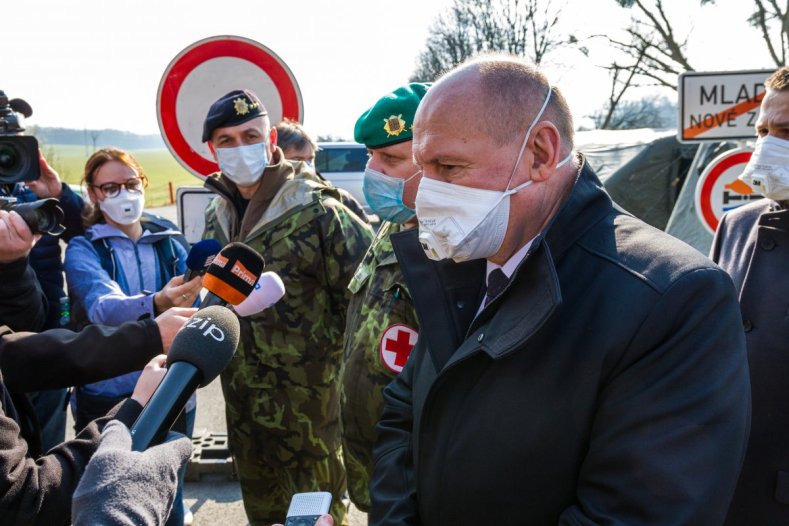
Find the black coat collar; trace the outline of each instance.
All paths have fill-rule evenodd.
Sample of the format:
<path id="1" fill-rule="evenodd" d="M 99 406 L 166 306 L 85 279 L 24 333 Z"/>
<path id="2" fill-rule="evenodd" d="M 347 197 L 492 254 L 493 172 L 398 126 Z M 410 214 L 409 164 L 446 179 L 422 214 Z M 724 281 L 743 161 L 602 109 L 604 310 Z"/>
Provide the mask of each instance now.
<path id="1" fill-rule="evenodd" d="M 544 234 L 534 242 L 528 256 L 521 262 L 505 292 L 475 318 L 476 313 L 484 294 L 485 259 L 456 264 L 450 260 L 436 262 L 427 258 L 418 242 L 418 230 L 412 229 L 391 236 L 393 247 L 412 296 L 420 323 L 420 342 L 426 343 L 437 371 L 450 361 L 454 362 L 481 348 L 494 358 L 505 355 L 537 331 L 561 302 L 561 292 L 555 264 L 582 235 L 611 212 L 613 203 L 593 171 L 585 162 L 576 179 L 572 192 Z"/>

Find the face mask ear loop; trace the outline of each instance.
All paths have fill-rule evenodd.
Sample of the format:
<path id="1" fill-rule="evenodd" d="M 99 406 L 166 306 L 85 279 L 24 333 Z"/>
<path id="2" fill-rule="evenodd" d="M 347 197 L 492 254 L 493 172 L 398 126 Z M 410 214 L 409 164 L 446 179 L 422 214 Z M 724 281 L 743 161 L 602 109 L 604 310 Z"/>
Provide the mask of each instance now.
<path id="1" fill-rule="evenodd" d="M 538 113 L 530 125 L 526 133 L 517 158 L 506 187 L 505 193 L 510 190 L 510 185 L 522 157 L 531 132 L 539 121 L 550 100 L 552 91 L 550 83 L 547 84 L 547 94 L 541 107 Z"/>
<path id="2" fill-rule="evenodd" d="M 407 183 L 418 175 L 423 171 L 420 169 L 406 179 L 404 180 L 404 184 Z"/>

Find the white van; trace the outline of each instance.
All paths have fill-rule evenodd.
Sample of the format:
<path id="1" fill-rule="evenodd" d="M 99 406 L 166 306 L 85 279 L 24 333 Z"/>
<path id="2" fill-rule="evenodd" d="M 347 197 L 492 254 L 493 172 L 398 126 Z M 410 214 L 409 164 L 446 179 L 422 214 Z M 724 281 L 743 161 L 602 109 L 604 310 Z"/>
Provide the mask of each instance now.
<path id="1" fill-rule="evenodd" d="M 366 212 L 370 213 L 370 209 L 363 194 L 362 187 L 365 167 L 368 160 L 367 149 L 364 145 L 353 142 L 319 142 L 315 158 L 315 169 L 335 186 L 346 190 L 352 194 L 364 208 Z"/>

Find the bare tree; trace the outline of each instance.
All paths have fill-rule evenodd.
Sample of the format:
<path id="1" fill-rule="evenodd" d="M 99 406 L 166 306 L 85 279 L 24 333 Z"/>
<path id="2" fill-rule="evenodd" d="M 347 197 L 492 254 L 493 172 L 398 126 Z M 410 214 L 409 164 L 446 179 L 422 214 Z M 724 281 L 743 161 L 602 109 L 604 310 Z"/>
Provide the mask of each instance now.
<path id="1" fill-rule="evenodd" d="M 781 67 L 786 65 L 787 44 L 789 40 L 789 4 L 782 9 L 778 4 L 777 0 L 755 0 L 755 10 L 748 20 L 750 24 L 759 30 L 767 46 L 771 57 L 777 67 Z"/>
<path id="2" fill-rule="evenodd" d="M 657 85 L 677 90 L 677 76 L 684 71 L 694 71 L 686 54 L 687 36 L 681 37 L 676 34 L 675 25 L 667 14 L 662 0 L 615 0 L 620 6 L 634 11 L 630 25 L 626 30 L 627 39 L 605 36 L 611 44 L 632 60 L 628 65 L 615 64 L 610 68 L 613 74 L 623 69 L 634 74 L 629 86 Z M 714 3 L 714 0 L 700 0 L 701 5 Z"/>
<path id="3" fill-rule="evenodd" d="M 597 129 L 607 129 L 664 128 L 674 125 L 677 111 L 676 103 L 664 96 L 651 95 L 637 100 L 617 100 L 614 105 L 609 101 L 603 109 L 590 116 Z"/>
<path id="4" fill-rule="evenodd" d="M 675 29 L 675 24 L 666 12 L 663 0 L 616 0 L 617 4 L 633 11 L 629 27 L 625 31 L 624 39 L 601 34 L 614 48 L 620 51 L 623 58 L 617 58 L 607 68 L 611 74 L 611 89 L 604 111 L 594 119 L 599 127 L 606 129 L 618 129 L 622 124 L 615 121 L 621 120 L 621 116 L 616 118 L 618 107 L 627 92 L 634 88 L 649 86 L 653 87 L 657 86 L 677 91 L 677 76 L 684 71 L 694 71 L 686 52 L 688 36 L 679 36 Z M 714 3 L 714 0 L 700 0 L 701 5 Z M 633 111 L 633 104 L 629 103 L 627 110 Z"/>
<path id="5" fill-rule="evenodd" d="M 551 51 L 565 44 L 577 45 L 576 38 L 558 36 L 555 31 L 562 8 L 553 8 L 550 0 L 454 0 L 453 4 L 446 12 L 439 15 L 431 27 L 424 51 L 418 56 L 416 69 L 411 77 L 411 81 L 432 81 L 448 70 L 476 54 L 483 52 L 505 52 L 529 59 L 539 65 Z"/>

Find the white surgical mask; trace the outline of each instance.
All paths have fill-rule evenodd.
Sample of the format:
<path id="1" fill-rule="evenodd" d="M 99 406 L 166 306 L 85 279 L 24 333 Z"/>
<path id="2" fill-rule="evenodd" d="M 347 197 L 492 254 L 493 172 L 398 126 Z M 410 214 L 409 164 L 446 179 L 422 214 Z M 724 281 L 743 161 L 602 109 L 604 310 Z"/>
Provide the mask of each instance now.
<path id="1" fill-rule="evenodd" d="M 520 162 L 531 132 L 546 108 L 551 96 L 551 89 L 548 85 L 548 93 L 541 108 L 527 130 L 505 191 L 497 191 L 468 187 L 422 177 L 416 198 L 416 212 L 419 223 L 419 240 L 427 256 L 433 260 L 450 259 L 459 262 L 490 257 L 499 250 L 506 234 L 509 218 L 510 196 L 532 184 L 532 179 L 510 189 L 509 186 Z M 557 170 L 572 158 L 572 153 L 556 165 Z"/>
<path id="2" fill-rule="evenodd" d="M 216 148 L 217 161 L 222 172 L 226 176 L 237 185 L 246 186 L 256 183 L 261 177 L 265 168 L 268 164 L 268 155 L 265 141 L 261 143 L 230 148 Z"/>
<path id="3" fill-rule="evenodd" d="M 738 178 L 747 183 L 756 191 L 773 200 L 780 201 L 789 200 L 789 140 L 782 139 L 768 135 L 757 139 L 755 149 L 743 172 Z"/>
<path id="4" fill-rule="evenodd" d="M 122 225 L 131 225 L 140 219 L 144 206 L 144 193 L 128 192 L 124 186 L 116 197 L 108 197 L 99 202 L 99 207 L 103 213 L 115 222 Z"/>

